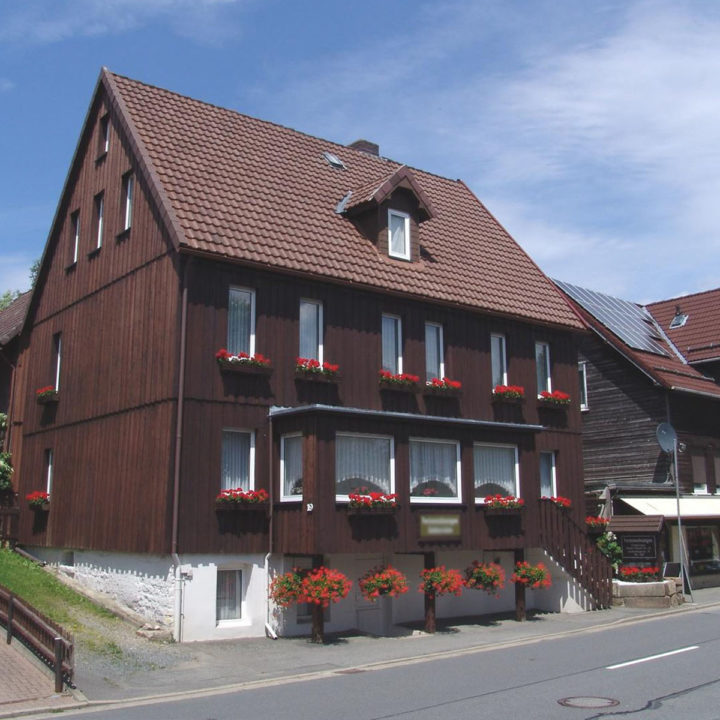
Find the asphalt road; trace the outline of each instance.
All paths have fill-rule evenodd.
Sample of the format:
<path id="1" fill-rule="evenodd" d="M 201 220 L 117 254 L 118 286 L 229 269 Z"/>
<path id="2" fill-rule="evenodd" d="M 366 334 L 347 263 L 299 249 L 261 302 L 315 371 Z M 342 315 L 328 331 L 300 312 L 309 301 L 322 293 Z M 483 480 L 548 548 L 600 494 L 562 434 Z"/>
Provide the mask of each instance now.
<path id="1" fill-rule="evenodd" d="M 482 718 L 548 720 L 604 718 L 720 720 L 720 608 L 711 609 L 675 615 L 518 646 L 426 661 L 411 661 L 384 669 L 361 672 L 348 671 L 280 684 L 271 681 L 265 687 L 177 700 L 88 709 L 61 714 L 66 718 L 117 720 L 259 720 L 319 720 L 339 718 L 346 720 L 428 720 L 446 716 L 458 720 Z"/>

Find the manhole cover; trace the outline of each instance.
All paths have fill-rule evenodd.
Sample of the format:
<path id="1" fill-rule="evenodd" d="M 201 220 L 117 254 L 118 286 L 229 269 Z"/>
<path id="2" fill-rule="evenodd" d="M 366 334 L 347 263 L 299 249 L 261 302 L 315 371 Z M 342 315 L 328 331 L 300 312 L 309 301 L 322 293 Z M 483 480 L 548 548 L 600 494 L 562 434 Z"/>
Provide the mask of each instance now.
<path id="1" fill-rule="evenodd" d="M 576 697 L 569 697 L 558 700 L 558 703 L 564 706 L 579 708 L 600 708 L 611 707 L 619 705 L 621 701 L 611 698 L 587 696 L 580 696 Z"/>

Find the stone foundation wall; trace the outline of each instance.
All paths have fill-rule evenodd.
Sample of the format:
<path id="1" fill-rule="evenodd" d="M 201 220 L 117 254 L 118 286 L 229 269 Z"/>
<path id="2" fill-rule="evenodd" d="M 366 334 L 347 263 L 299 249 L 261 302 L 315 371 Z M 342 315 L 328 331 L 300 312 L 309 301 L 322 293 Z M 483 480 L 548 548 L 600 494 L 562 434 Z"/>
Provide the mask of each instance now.
<path id="1" fill-rule="evenodd" d="M 648 608 L 677 607 L 685 601 L 680 581 L 672 578 L 656 582 L 640 583 L 626 582 L 613 579 L 613 606 Z"/>

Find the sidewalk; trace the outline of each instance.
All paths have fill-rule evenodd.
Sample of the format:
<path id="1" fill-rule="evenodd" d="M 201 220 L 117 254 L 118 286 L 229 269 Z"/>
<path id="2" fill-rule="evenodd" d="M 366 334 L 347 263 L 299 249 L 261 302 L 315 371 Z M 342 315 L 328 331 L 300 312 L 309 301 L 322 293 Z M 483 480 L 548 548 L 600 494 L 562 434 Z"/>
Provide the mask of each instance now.
<path id="1" fill-rule="evenodd" d="M 230 641 L 194 643 L 168 646 L 168 663 L 165 667 L 132 669 L 110 678 L 80 664 L 76 673 L 77 694 L 57 696 L 52 693 L 53 680 L 22 656 L 13 646 L 0 645 L 0 676 L 7 687 L 0 688 L 0 719 L 27 712 L 71 707 L 87 701 L 93 704 L 162 695 L 288 681 L 307 675 L 330 674 L 448 655 L 534 642 L 567 634 L 596 631 L 606 626 L 638 621 L 720 605 L 720 587 L 693 591 L 695 602 L 673 609 L 614 608 L 610 610 L 572 614 L 538 613 L 521 623 L 507 617 L 468 618 L 439 621 L 437 634 L 431 635 L 405 628 L 397 629 L 405 634 L 390 638 L 379 638 L 360 635 L 343 635 L 329 638 L 325 645 L 313 645 L 305 638 L 271 640 L 263 638 Z"/>

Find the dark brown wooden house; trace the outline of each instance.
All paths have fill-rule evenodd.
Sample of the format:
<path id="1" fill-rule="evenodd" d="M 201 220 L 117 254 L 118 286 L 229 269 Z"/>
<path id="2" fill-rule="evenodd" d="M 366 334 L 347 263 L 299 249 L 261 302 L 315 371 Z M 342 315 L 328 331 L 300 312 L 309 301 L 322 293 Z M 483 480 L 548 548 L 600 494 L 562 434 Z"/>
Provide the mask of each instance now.
<path id="1" fill-rule="evenodd" d="M 391 562 L 415 580 L 424 562 L 464 568 L 474 559 L 500 560 L 510 573 L 514 558 L 542 559 L 553 567 L 555 590 L 529 595 L 529 604 L 560 610 L 605 603 L 607 581 L 576 561 L 590 552 L 579 526 L 584 516 L 576 341 L 584 326 L 559 292 L 463 183 L 392 162 L 365 140 L 347 147 L 101 71 L 48 239 L 24 334 L 23 399 L 16 411 L 23 435 L 18 483 L 22 493 L 49 491 L 49 510 L 22 509 L 20 541 L 77 578 L 156 619 L 170 622 L 181 640 L 262 634 L 266 626 L 286 633 L 303 632 L 304 608 L 279 613 L 266 603 L 268 577 L 294 566 L 326 563 L 355 578 L 374 565 Z M 329 612 L 328 629 L 375 629 L 379 613 L 356 593 Z M 360 491 L 396 494 L 399 509 L 392 515 L 350 513 L 349 494 Z M 458 598 L 439 605 L 439 613 L 493 612 L 514 607 L 511 586 L 500 599 Z M 217 509 L 218 492 L 238 488 L 267 491 L 270 501 L 254 511 Z M 527 508 L 515 517 L 495 517 L 485 511 L 484 496 L 495 493 L 522 496 Z M 421 618 L 423 597 L 413 591 L 395 603 L 394 622 Z M 561 408 L 538 401 L 539 391 L 565 390 L 573 400 Z M 503 402 L 492 388 L 510 384 L 525 387 L 524 400 Z M 382 380 L 379 371 L 418 376 L 408 387 Z M 575 507 L 565 514 L 541 496 L 566 495 Z M 298 357 L 327 364 L 327 372 L 298 371 Z"/>
<path id="2" fill-rule="evenodd" d="M 591 514 L 606 505 L 607 513 L 664 516 L 666 531 L 659 548 L 665 561 L 679 561 L 676 490 L 671 454 L 664 452 L 657 441 L 657 427 L 668 422 L 675 430 L 678 443 L 678 477 L 681 496 L 680 507 L 689 572 L 695 587 L 720 583 L 720 388 L 712 376 L 703 374 L 712 353 L 713 341 L 690 327 L 696 336 L 684 344 L 671 327 L 676 305 L 695 308 L 690 316 L 699 324 L 698 301 L 679 299 L 646 307 L 558 281 L 593 332 L 581 340 L 580 364 L 584 473 Z M 692 364 L 682 351 L 705 345 L 703 361 Z M 707 306 L 709 294 L 705 292 L 702 305 Z M 672 302 L 672 316 L 667 305 Z"/>

